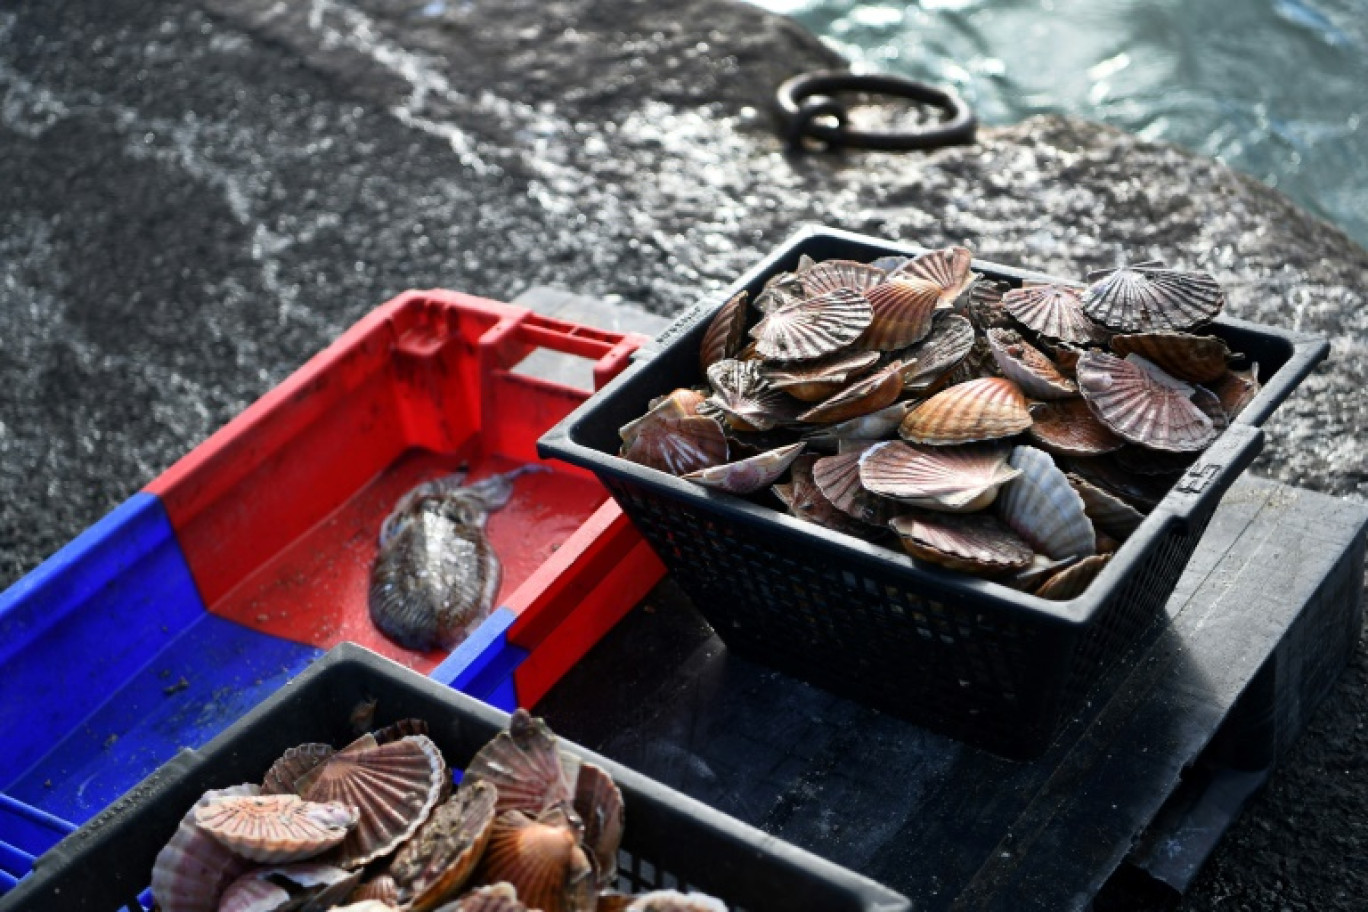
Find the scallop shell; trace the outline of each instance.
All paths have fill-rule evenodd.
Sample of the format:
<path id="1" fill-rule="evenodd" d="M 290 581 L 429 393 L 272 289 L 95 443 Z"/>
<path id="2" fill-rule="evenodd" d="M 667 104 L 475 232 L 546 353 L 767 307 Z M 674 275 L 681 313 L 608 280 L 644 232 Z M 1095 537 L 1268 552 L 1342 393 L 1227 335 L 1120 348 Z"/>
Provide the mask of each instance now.
<path id="1" fill-rule="evenodd" d="M 1014 330 L 990 329 L 986 334 L 992 354 L 1003 376 L 1015 382 L 1026 395 L 1039 400 L 1057 400 L 1078 396 L 1077 385 L 1062 375 L 1048 357 L 1025 341 Z"/>
<path id="2" fill-rule="evenodd" d="M 889 275 L 889 279 L 919 278 L 935 284 L 941 291 L 939 306 L 943 309 L 953 308 L 960 300 L 967 298 L 979 276 L 971 271 L 972 254 L 967 248 L 955 246 L 924 253 L 914 258 Z"/>
<path id="3" fill-rule="evenodd" d="M 800 300 L 806 297 L 800 277 L 793 273 L 778 273 L 768 281 L 753 303 L 754 308 L 763 315 L 773 309 Z"/>
<path id="4" fill-rule="evenodd" d="M 837 290 L 846 289 L 862 293 L 882 283 L 886 275 L 884 271 L 874 266 L 850 260 L 826 260 L 801 273 L 800 277 L 804 291 L 808 297 L 816 297 Z"/>
<path id="5" fill-rule="evenodd" d="M 619 433 L 624 449 L 632 447 L 643 428 L 663 418 L 679 418 L 696 416 L 705 399 L 703 394 L 693 389 L 679 388 L 666 395 L 651 401 L 645 414 L 621 427 Z"/>
<path id="6" fill-rule="evenodd" d="M 384 902 L 373 899 L 365 899 L 360 901 L 352 902 L 344 906 L 334 906 L 329 912 L 399 912 L 395 908 Z"/>
<path id="7" fill-rule="evenodd" d="M 1020 474 L 1007 466 L 1007 450 L 999 447 L 922 448 L 896 441 L 877 444 L 864 453 L 859 464 L 859 476 L 864 488 L 873 493 L 927 509 L 956 513 L 971 512 L 988 506 L 995 498 L 1000 487 Z"/>
<path id="8" fill-rule="evenodd" d="M 896 403 L 871 413 L 808 432 L 803 436 L 814 444 L 837 442 L 843 440 L 877 440 L 886 438 L 894 433 L 908 413 L 919 404 L 916 400 L 909 400 Z"/>
<path id="9" fill-rule="evenodd" d="M 1047 453 L 1030 446 L 1016 446 L 1008 463 L 1022 473 L 1007 484 L 998 498 L 997 507 L 1001 518 L 1037 551 L 1055 559 L 1091 555 L 1097 550 L 1094 529 L 1085 512 L 1083 501 Z"/>
<path id="10" fill-rule="evenodd" d="M 263 779 L 261 794 L 297 794 L 296 783 L 305 775 L 336 753 L 335 749 L 330 745 L 321 743 L 306 743 L 288 749 L 272 766 Z"/>
<path id="11" fill-rule="evenodd" d="M 195 810 L 195 823 L 241 856 L 260 863 L 278 864 L 311 858 L 341 843 L 358 819 L 357 808 L 335 801 L 307 801 L 294 794 L 220 797 Z"/>
<path id="12" fill-rule="evenodd" d="M 370 736 L 359 739 L 316 768 L 300 784 L 303 797 L 311 801 L 336 801 L 359 810 L 359 820 L 340 845 L 335 861 L 343 867 L 358 867 L 388 853 L 412 835 L 433 810 L 449 779 L 448 769 L 436 745 L 426 736 L 412 735 L 379 746 Z"/>
<path id="13" fill-rule="evenodd" d="M 466 769 L 465 781 L 487 781 L 498 789 L 497 812 L 520 810 L 536 816 L 551 808 L 572 808 L 580 763 L 577 758 L 559 749 L 558 740 L 542 720 L 534 718 L 524 709 L 518 708 L 511 717 L 508 730 L 499 734 L 479 750 Z"/>
<path id="14" fill-rule="evenodd" d="M 1214 433 L 1218 434 L 1224 431 L 1229 425 L 1230 418 L 1226 413 L 1219 398 L 1215 393 L 1200 385 L 1194 385 L 1190 400 L 1211 422 Z"/>
<path id="15" fill-rule="evenodd" d="M 1188 397 L 1184 385 L 1129 360 L 1123 360 L 1104 353 L 1088 352 L 1080 358 L 1077 371 L 1080 389 L 1093 414 L 1112 431 L 1127 441 L 1155 449 L 1174 451 L 1201 450 L 1213 440 L 1216 433 L 1211 421 Z"/>
<path id="16" fill-rule="evenodd" d="M 1002 304 L 1006 311 L 1023 325 L 1042 336 L 1068 343 L 1083 345 L 1105 341 L 1107 333 L 1083 312 L 1080 299 L 1080 290 L 1066 285 L 1057 284 L 1026 283 L 1020 288 L 1012 290 L 1003 295 Z"/>
<path id="17" fill-rule="evenodd" d="M 1126 446 L 1126 442 L 1114 434 L 1093 415 L 1086 402 L 1079 398 L 1075 398 L 1045 403 L 1033 403 L 1029 408 L 1034 422 L 1028 432 L 1033 441 L 1047 451 L 1058 454 L 1087 456 L 1116 451 Z"/>
<path id="18" fill-rule="evenodd" d="M 1020 591 L 1034 591 L 1044 580 L 1065 568 L 1078 562 L 1078 558 L 1052 559 L 1036 552 L 1027 566 L 1004 577 L 998 579 L 998 582 Z"/>
<path id="19" fill-rule="evenodd" d="M 1110 553 L 1090 556 L 1054 574 L 1036 589 L 1035 594 L 1040 597 L 1058 601 L 1066 601 L 1081 595 L 1112 558 Z"/>
<path id="20" fill-rule="evenodd" d="M 705 374 L 711 365 L 723 359 L 733 358 L 743 345 L 745 338 L 748 292 L 743 290 L 732 297 L 717 311 L 704 334 L 700 347 L 700 372 Z"/>
<path id="21" fill-rule="evenodd" d="M 622 458 L 674 475 L 680 475 L 723 463 L 727 460 L 728 450 L 726 437 L 719 422 L 711 418 L 697 416 L 693 417 L 657 419 L 642 427 L 629 447 L 624 447 Z"/>
<path id="22" fill-rule="evenodd" d="M 1144 515 L 1128 503 L 1074 473 L 1068 473 L 1065 477 L 1083 502 L 1084 510 L 1098 532 L 1104 533 L 1119 542 L 1124 542 L 1144 520 Z"/>
<path id="23" fill-rule="evenodd" d="M 315 863 L 299 864 L 255 869 L 241 876 L 226 889 L 218 907 L 218 912 L 269 912 L 290 903 L 290 908 L 328 909 L 347 900 L 360 876 L 360 872 L 351 872 L 330 865 Z"/>
<path id="24" fill-rule="evenodd" d="M 882 527 L 901 510 L 898 504 L 869 491 L 862 487 L 860 461 L 872 444 L 862 442 L 850 450 L 816 460 L 812 470 L 813 480 L 826 498 L 838 509 L 865 524 Z"/>
<path id="25" fill-rule="evenodd" d="M 832 353 L 854 342 L 869 327 L 873 314 L 872 306 L 862 294 L 848 289 L 840 289 L 818 296 L 773 307 L 749 332 L 756 341 L 757 350 L 763 358 L 779 360 L 808 360 Z"/>
<path id="26" fill-rule="evenodd" d="M 430 729 L 426 721 L 415 718 L 404 718 L 375 730 L 370 733 L 375 740 L 377 745 L 399 740 L 405 737 L 413 735 L 429 735 Z"/>
<path id="27" fill-rule="evenodd" d="M 600 889 L 610 886 L 617 880 L 617 858 L 625 823 L 623 796 L 609 774 L 592 763 L 582 763 L 577 781 L 574 808 L 584 827 L 581 841 L 596 861 L 597 883 Z"/>
<path id="28" fill-rule="evenodd" d="M 166 912 L 215 912 L 224 892 L 251 864 L 197 826 L 194 818 L 199 809 L 220 798 L 259 795 L 258 786 L 248 784 L 206 792 L 192 808 L 186 812 L 173 836 L 157 855 L 152 872 L 151 887 L 159 907 Z"/>
<path id="29" fill-rule="evenodd" d="M 791 482 L 787 485 L 775 485 L 771 489 L 793 516 L 836 531 L 860 537 L 869 537 L 869 526 L 860 523 L 848 514 L 836 508 L 820 490 L 813 478 L 813 468 L 817 457 L 807 454 L 798 458 L 791 466 Z"/>
<path id="30" fill-rule="evenodd" d="M 534 820 L 520 811 L 507 811 L 498 816 L 479 868 L 478 879 L 487 884 L 506 882 L 514 887 L 521 902 L 543 912 L 594 912 L 596 891 L 593 864 L 581 846 L 574 828 L 560 823 L 554 816 L 545 820 Z"/>
<path id="31" fill-rule="evenodd" d="M 801 408 L 794 400 L 770 385 L 760 362 L 745 362 L 728 359 L 716 363 L 708 369 L 707 378 L 714 391 L 708 401 L 722 411 L 728 424 L 737 431 L 759 431 L 770 430 L 778 424 L 791 421 Z"/>
<path id="32" fill-rule="evenodd" d="M 975 331 L 969 320 L 959 315 L 942 312 L 936 315 L 930 335 L 919 343 L 897 353 L 895 357 L 903 362 L 904 391 L 919 394 L 926 392 L 935 386 L 940 379 L 962 361 L 974 345 Z"/>
<path id="33" fill-rule="evenodd" d="M 865 296 L 874 311 L 870 326 L 856 342 L 862 348 L 889 351 L 901 349 L 921 341 L 931 332 L 933 316 L 940 298 L 940 288 L 933 283 L 919 279 L 910 278 L 890 280 L 866 291 Z"/>
<path id="34" fill-rule="evenodd" d="M 496 813 L 497 792 L 495 786 L 486 781 L 465 782 L 449 801 L 437 807 L 415 834 L 399 848 L 386 871 L 396 882 L 400 899 L 413 912 L 427 912 L 455 894 L 473 874 L 490 838 Z"/>
<path id="35" fill-rule="evenodd" d="M 891 405 L 903 392 L 902 366 L 901 362 L 894 362 L 871 376 L 861 379 L 810 409 L 797 416 L 799 421 L 816 424 L 831 424 L 865 415 Z"/>
<path id="36" fill-rule="evenodd" d="M 1098 322 L 1118 332 L 1131 333 L 1169 330 L 1182 331 L 1212 320 L 1224 306 L 1224 294 L 1216 280 L 1206 273 L 1170 270 L 1157 262 L 1124 267 L 1095 274 L 1095 279 L 1081 297 L 1081 305 L 1085 313 Z"/>
<path id="37" fill-rule="evenodd" d="M 1233 356 L 1223 339 L 1218 337 L 1177 332 L 1152 332 L 1146 333 L 1115 335 L 1109 344 L 1114 353 L 1123 358 L 1132 353 L 1142 356 L 1176 378 L 1197 383 L 1210 383 L 1219 379 L 1226 373 L 1228 360 Z"/>
<path id="38" fill-rule="evenodd" d="M 1011 436 L 1030 428 L 1032 421 L 1025 397 L 1012 381 L 1001 378 L 983 378 L 953 386 L 928 399 L 907 415 L 899 428 L 900 437 L 911 442 L 932 445 L 959 444 Z"/>
<path id="39" fill-rule="evenodd" d="M 394 879 L 387 874 L 381 874 L 356 887 L 348 898 L 350 902 L 355 903 L 367 900 L 375 900 L 388 906 L 397 907 L 400 903 L 398 886 Z"/>
<path id="40" fill-rule="evenodd" d="M 740 495 L 752 494 L 775 483 L 802 452 L 807 444 L 800 442 L 764 452 L 749 458 L 684 474 L 683 478 L 705 486 Z"/>
<path id="41" fill-rule="evenodd" d="M 696 892 L 683 893 L 673 890 L 659 890 L 646 893 L 636 897 L 626 907 L 625 912 L 728 912 L 726 905 L 719 899 Z"/>
<path id="42" fill-rule="evenodd" d="M 1238 416 L 1261 389 L 1258 377 L 1258 366 L 1256 362 L 1248 370 L 1242 371 L 1227 370 L 1210 388 L 1217 395 L 1225 412 L 1231 420 Z"/>
<path id="43" fill-rule="evenodd" d="M 439 912 L 528 912 L 527 906 L 519 900 L 516 889 L 510 884 L 502 882 L 491 885 L 477 888 L 465 894 L 456 902 L 443 907 Z"/>
<path id="44" fill-rule="evenodd" d="M 989 513 L 959 514 L 908 515 L 895 518 L 889 525 L 898 536 L 903 547 L 913 557 L 953 569 L 980 575 L 996 575 L 1026 567 L 1032 561 L 1032 552 L 1028 544 Z"/>
<path id="45" fill-rule="evenodd" d="M 843 388 L 854 379 L 874 367 L 879 361 L 879 353 L 870 351 L 843 351 L 817 360 L 778 367 L 773 367 L 766 371 L 766 376 L 771 387 L 806 402 L 816 402 L 829 397 Z"/>
<path id="46" fill-rule="evenodd" d="M 1078 360 L 1086 349 L 1077 347 L 1069 343 L 1062 342 L 1046 343 L 1042 342 L 1042 349 L 1053 361 L 1061 374 L 1071 379 L 1076 379 L 1076 367 Z"/>

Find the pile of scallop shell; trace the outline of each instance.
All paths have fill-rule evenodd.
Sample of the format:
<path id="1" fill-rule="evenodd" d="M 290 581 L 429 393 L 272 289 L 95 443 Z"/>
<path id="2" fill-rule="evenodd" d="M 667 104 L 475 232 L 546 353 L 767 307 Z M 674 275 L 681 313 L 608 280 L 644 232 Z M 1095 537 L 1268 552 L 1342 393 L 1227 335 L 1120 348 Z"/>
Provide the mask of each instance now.
<path id="1" fill-rule="evenodd" d="M 775 275 L 752 303 L 743 291 L 718 310 L 702 341 L 699 364 L 707 385 L 677 390 L 650 403 L 647 414 L 621 428 L 622 457 L 733 494 L 772 497 L 796 517 L 870 540 L 893 534 L 915 559 L 974 574 L 1058 601 L 1079 595 L 1192 462 L 1258 392 L 1257 370 L 1218 337 L 1193 331 L 1217 317 L 1225 294 L 1211 276 L 1146 262 L 1094 274 L 1088 284 L 994 283 L 971 271 L 971 251 L 956 246 L 912 257 L 887 257 L 869 263 L 803 258 L 795 272 Z"/>
<path id="2" fill-rule="evenodd" d="M 152 893 L 160 912 L 275 912 L 344 909 L 353 912 L 530 912 L 726 912 L 724 904 L 702 894 L 664 890 L 635 895 L 612 892 L 624 822 L 623 798 L 607 772 L 562 750 L 547 727 L 520 708 L 503 731 L 476 754 L 454 792 L 450 771 L 422 721 L 408 720 L 364 736 L 340 750 L 313 742 L 289 749 L 260 782 L 205 792 L 155 860 Z"/>

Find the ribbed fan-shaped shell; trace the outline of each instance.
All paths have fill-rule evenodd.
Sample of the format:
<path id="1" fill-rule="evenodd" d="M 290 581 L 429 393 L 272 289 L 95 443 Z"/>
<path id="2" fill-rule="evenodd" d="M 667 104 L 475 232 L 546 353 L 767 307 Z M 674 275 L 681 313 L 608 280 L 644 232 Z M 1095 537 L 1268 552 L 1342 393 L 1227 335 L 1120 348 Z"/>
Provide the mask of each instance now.
<path id="1" fill-rule="evenodd" d="M 749 458 L 685 474 L 683 478 L 705 486 L 740 495 L 752 494 L 775 483 L 802 452 L 806 444 L 801 442 L 761 453 Z"/>
<path id="2" fill-rule="evenodd" d="M 334 801 L 308 802 L 293 794 L 220 797 L 195 810 L 195 823 L 244 858 L 263 863 L 278 864 L 311 858 L 341 843 L 358 819 L 357 808 Z"/>
<path id="3" fill-rule="evenodd" d="M 656 419 L 640 428 L 630 446 L 624 447 L 622 458 L 674 475 L 679 475 L 727 462 L 728 446 L 725 434 L 719 422 L 711 418 L 693 417 Z"/>
<path id="4" fill-rule="evenodd" d="M 256 785 L 246 784 L 223 789 L 207 791 L 183 817 L 176 832 L 158 854 L 152 871 L 151 886 L 159 908 L 165 912 L 215 912 L 224 892 L 251 864 L 195 824 L 196 812 L 213 801 L 225 797 L 258 795 L 260 791 Z"/>
<path id="5" fill-rule="evenodd" d="M 1006 485 L 998 497 L 997 508 L 1002 519 L 1037 551 L 1055 559 L 1091 555 L 1097 550 L 1094 529 L 1085 512 L 1083 501 L 1048 454 L 1029 446 L 1016 446 L 1008 463 L 1022 473 Z"/>
<path id="6" fill-rule="evenodd" d="M 894 362 L 868 377 L 856 381 L 851 385 L 798 416 L 799 421 L 816 424 L 829 424 L 847 420 L 874 412 L 892 404 L 903 392 L 902 366 L 901 362 Z"/>
<path id="7" fill-rule="evenodd" d="M 357 808 L 361 817 L 340 845 L 334 860 L 343 867 L 357 867 L 388 853 L 411 836 L 427 818 L 442 794 L 449 775 L 445 762 L 435 744 L 427 736 L 415 735 L 377 746 L 372 738 L 361 739 L 339 752 L 311 773 L 307 785 L 301 783 L 304 797 L 311 801 L 335 801 Z"/>
<path id="8" fill-rule="evenodd" d="M 292 902 L 291 909 L 329 909 L 347 900 L 360 876 L 360 872 L 351 872 L 329 865 L 305 862 L 293 865 L 257 868 L 241 876 L 226 889 L 218 907 L 218 912 L 272 912 Z"/>
<path id="9" fill-rule="evenodd" d="M 635 898 L 626 908 L 626 912 L 728 912 L 726 905 L 719 899 L 700 893 L 682 893 L 672 890 L 660 890 L 643 894 Z"/>
<path id="10" fill-rule="evenodd" d="M 810 360 L 832 353 L 854 342 L 869 326 L 873 316 L 872 306 L 861 293 L 847 289 L 839 289 L 819 296 L 791 302 L 772 308 L 750 332 L 762 357 L 777 360 Z"/>
<path id="11" fill-rule="evenodd" d="M 1238 416 L 1260 391 L 1261 387 L 1258 377 L 1258 364 L 1253 364 L 1248 370 L 1240 371 L 1229 370 L 1212 385 L 1211 389 L 1218 397 L 1226 413 L 1231 420 Z"/>
<path id="12" fill-rule="evenodd" d="M 1106 340 L 1107 332 L 1083 312 L 1080 297 L 1081 290 L 1066 285 L 1026 283 L 1023 287 L 1009 291 L 1003 296 L 1002 303 L 1007 312 L 1022 324 L 1033 331 L 1049 338 L 1077 345 L 1084 345 Z"/>
<path id="13" fill-rule="evenodd" d="M 591 763 L 583 763 L 580 768 L 573 807 L 583 825 L 582 843 L 596 860 L 597 882 L 599 888 L 607 888 L 617 880 L 617 856 L 625 825 L 623 795 L 607 772 Z"/>
<path id="14" fill-rule="evenodd" d="M 1107 564 L 1111 558 L 1110 554 L 1090 556 L 1052 575 L 1035 592 L 1036 596 L 1057 601 L 1066 601 L 1081 595 Z"/>
<path id="15" fill-rule="evenodd" d="M 514 887 L 520 900 L 529 907 L 547 912 L 594 912 L 596 887 L 592 862 L 582 848 L 573 826 L 533 820 L 521 811 L 507 811 L 498 816 L 479 868 L 478 879 L 483 883 L 507 882 Z"/>
<path id="16" fill-rule="evenodd" d="M 878 443 L 864 454 L 859 466 L 860 483 L 870 492 L 931 510 L 960 513 L 981 509 L 989 505 L 997 495 L 998 489 L 1020 473 L 1007 466 L 1007 449 L 996 447 L 919 447 L 897 441 Z"/>
<path id="17" fill-rule="evenodd" d="M 1033 553 L 1029 545 L 1008 527 L 988 513 L 955 514 L 909 515 L 896 518 L 889 525 L 897 535 L 905 551 L 913 557 L 953 569 L 978 575 L 993 576 L 1022 568 L 1030 564 Z"/>
<path id="18" fill-rule="evenodd" d="M 1224 293 L 1214 278 L 1202 272 L 1184 272 L 1168 269 L 1159 264 L 1140 264 L 1101 272 L 1080 298 L 1085 314 L 1116 332 L 1133 333 L 1170 330 L 1182 331 L 1210 321 L 1219 314 L 1225 303 Z"/>
<path id="19" fill-rule="evenodd" d="M 357 886 L 350 896 L 348 901 L 355 903 L 367 900 L 373 900 L 383 903 L 388 906 L 397 907 L 400 903 L 398 886 L 394 879 L 387 874 L 381 874 L 368 881 Z"/>
<path id="20" fill-rule="evenodd" d="M 791 482 L 786 485 L 773 485 L 772 490 L 793 516 L 836 531 L 860 537 L 868 537 L 870 527 L 835 507 L 821 491 L 813 477 L 813 470 L 817 457 L 807 453 L 794 461 L 791 467 Z"/>
<path id="21" fill-rule="evenodd" d="M 1077 384 L 1063 376 L 1050 359 L 1011 330 L 991 329 L 987 331 L 988 344 L 995 360 L 1004 377 L 1015 382 L 1026 396 L 1041 400 L 1057 400 L 1078 396 Z"/>
<path id="22" fill-rule="evenodd" d="M 1049 452 L 1066 455 L 1087 456 L 1116 451 L 1125 446 L 1126 442 L 1114 434 L 1093 415 L 1086 402 L 1079 397 L 1051 402 L 1031 404 L 1030 411 L 1034 422 L 1028 432 L 1033 441 Z"/>
<path id="23" fill-rule="evenodd" d="M 738 431 L 763 431 L 793 420 L 802 408 L 793 399 L 771 386 L 760 362 L 727 359 L 716 363 L 708 369 L 707 378 L 715 393 L 708 400 L 722 411 L 729 425 Z"/>
<path id="24" fill-rule="evenodd" d="M 926 339 L 897 353 L 895 357 L 904 363 L 903 377 L 905 392 L 921 394 L 934 387 L 939 380 L 963 360 L 974 344 L 975 332 L 972 323 L 963 316 L 941 312 L 936 315 L 931 331 Z"/>
<path id="25" fill-rule="evenodd" d="M 518 898 L 516 889 L 509 883 L 499 883 L 477 888 L 467 893 L 456 902 L 443 907 L 439 912 L 528 912 L 528 908 Z"/>
<path id="26" fill-rule="evenodd" d="M 896 403 L 871 413 L 808 432 L 803 436 L 815 445 L 846 440 L 878 440 L 887 438 L 895 433 L 902 421 L 919 403 L 913 400 Z"/>
<path id="27" fill-rule="evenodd" d="M 862 293 L 882 283 L 886 275 L 884 271 L 874 266 L 850 260 L 826 260 L 818 263 L 800 275 L 804 291 L 808 297 L 816 297 L 842 288 Z"/>
<path id="28" fill-rule="evenodd" d="M 1155 449 L 1174 451 L 1200 450 L 1209 444 L 1216 435 L 1212 422 L 1188 397 L 1183 385 L 1177 381 L 1168 382 L 1139 364 L 1100 352 L 1088 352 L 1080 358 L 1077 371 L 1080 390 L 1094 415 L 1113 432 L 1127 441 Z"/>
<path id="29" fill-rule="evenodd" d="M 889 275 L 891 279 L 919 278 L 935 284 L 941 291 L 939 306 L 944 309 L 953 307 L 963 298 L 967 298 L 978 278 L 971 270 L 972 254 L 967 248 L 955 246 L 931 251 L 914 258 Z"/>
<path id="30" fill-rule="evenodd" d="M 820 458 L 813 465 L 813 479 L 824 496 L 839 510 L 866 524 L 882 527 L 901 510 L 898 504 L 868 491 L 861 485 L 860 460 L 872 444 L 860 443 L 848 450 L 833 456 Z"/>
<path id="31" fill-rule="evenodd" d="M 715 314 L 700 344 L 700 372 L 705 373 L 712 364 L 724 359 L 733 358 L 741 349 L 745 340 L 748 292 L 744 290 L 731 297 Z"/>
<path id="32" fill-rule="evenodd" d="M 551 808 L 571 808 L 573 804 L 580 765 L 578 758 L 560 750 L 557 738 L 543 721 L 532 717 L 525 709 L 519 708 L 512 715 L 508 731 L 500 733 L 477 752 L 465 771 L 465 781 L 487 781 L 498 789 L 497 811 L 520 810 L 536 816 Z"/>
<path id="33" fill-rule="evenodd" d="M 493 785 L 485 781 L 465 782 L 449 801 L 438 806 L 413 836 L 399 848 L 387 870 L 397 885 L 400 897 L 412 912 L 427 912 L 455 895 L 473 874 L 489 840 L 496 814 L 497 792 Z"/>
<path id="34" fill-rule="evenodd" d="M 335 750 L 331 745 L 320 743 L 306 743 L 288 749 L 272 766 L 263 779 L 261 794 L 297 794 L 296 783 L 306 774 L 335 754 Z"/>
<path id="35" fill-rule="evenodd" d="M 1124 542 L 1143 521 L 1145 515 L 1126 502 L 1074 473 L 1067 473 L 1067 480 L 1083 502 L 1085 512 L 1098 532 L 1104 533 L 1119 542 Z"/>
<path id="36" fill-rule="evenodd" d="M 900 436 L 911 442 L 932 445 L 959 444 L 1008 437 L 1026 430 L 1032 423 L 1026 400 L 1019 388 L 1010 380 L 992 377 L 973 380 L 948 388 L 922 403 L 905 418 L 899 429 Z"/>
<path id="37" fill-rule="evenodd" d="M 1114 353 L 1123 358 L 1133 353 L 1144 357 L 1177 379 L 1206 384 L 1217 380 L 1225 374 L 1228 360 L 1233 356 L 1223 339 L 1218 337 L 1176 332 L 1153 332 L 1115 335 L 1109 344 Z"/>
<path id="38" fill-rule="evenodd" d="M 895 351 L 919 342 L 929 334 L 941 291 L 935 283 L 915 278 L 890 279 L 890 280 L 867 290 L 865 295 L 873 310 L 873 317 L 869 327 L 856 343 L 862 348 L 886 351 Z"/>
<path id="39" fill-rule="evenodd" d="M 771 387 L 806 402 L 817 402 L 827 398 L 845 387 L 853 380 L 874 367 L 879 362 L 879 353 L 871 351 L 848 350 L 808 362 L 802 362 L 769 368 L 765 373 Z"/>
<path id="40" fill-rule="evenodd" d="M 642 428 L 659 419 L 690 417 L 698 415 L 700 407 L 705 400 L 705 395 L 696 390 L 687 388 L 678 388 L 668 394 L 652 400 L 645 414 L 621 427 L 619 433 L 624 449 L 630 448 L 635 442 Z"/>

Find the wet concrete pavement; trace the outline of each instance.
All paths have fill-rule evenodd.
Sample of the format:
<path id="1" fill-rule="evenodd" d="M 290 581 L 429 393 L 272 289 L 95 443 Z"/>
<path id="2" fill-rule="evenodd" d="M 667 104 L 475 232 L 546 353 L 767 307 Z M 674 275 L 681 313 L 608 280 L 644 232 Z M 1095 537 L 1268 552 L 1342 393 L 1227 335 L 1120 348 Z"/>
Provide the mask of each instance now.
<path id="1" fill-rule="evenodd" d="M 836 62 L 830 52 L 788 22 L 721 0 L 669 5 L 640 2 L 434 2 L 207 0 L 184 4 L 89 0 L 75 3 L 16 2 L 0 9 L 0 586 L 17 579 L 267 390 L 372 307 L 407 287 L 443 286 L 505 299 L 540 284 L 632 300 L 665 316 L 716 290 L 805 221 L 927 244 L 966 243 L 985 258 L 1066 275 L 1151 256 L 1213 271 L 1228 289 L 1231 314 L 1329 335 L 1331 360 L 1271 420 L 1260 473 L 1329 493 L 1368 499 L 1368 252 L 1267 189 L 1214 163 L 1084 122 L 1053 118 L 986 132 L 979 146 L 925 155 L 787 156 L 776 139 L 767 106 L 773 86 L 786 75 Z M 1368 886 L 1368 786 L 1361 775 L 1368 750 L 1368 670 L 1362 655 L 1264 796 L 1225 843 L 1184 908 L 1352 908 Z"/>

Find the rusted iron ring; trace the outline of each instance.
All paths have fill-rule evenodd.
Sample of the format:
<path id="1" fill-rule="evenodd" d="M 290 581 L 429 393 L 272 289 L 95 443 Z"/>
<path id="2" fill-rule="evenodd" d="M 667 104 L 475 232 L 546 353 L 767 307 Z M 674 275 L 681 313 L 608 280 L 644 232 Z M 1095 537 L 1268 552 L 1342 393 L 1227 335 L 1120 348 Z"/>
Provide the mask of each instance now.
<path id="1" fill-rule="evenodd" d="M 784 124 L 785 137 L 791 148 L 801 148 L 805 139 L 815 139 L 831 147 L 849 147 L 888 151 L 927 149 L 973 142 L 977 124 L 976 118 L 969 106 L 951 89 L 934 87 L 908 78 L 884 74 L 858 74 L 840 71 L 817 71 L 789 78 L 778 88 L 776 98 Z M 893 132 L 870 132 L 851 129 L 846 108 L 829 95 L 834 92 L 854 92 L 903 98 L 941 109 L 948 115 L 946 120 L 924 128 Z M 816 122 L 822 117 L 835 118 L 835 126 Z"/>

